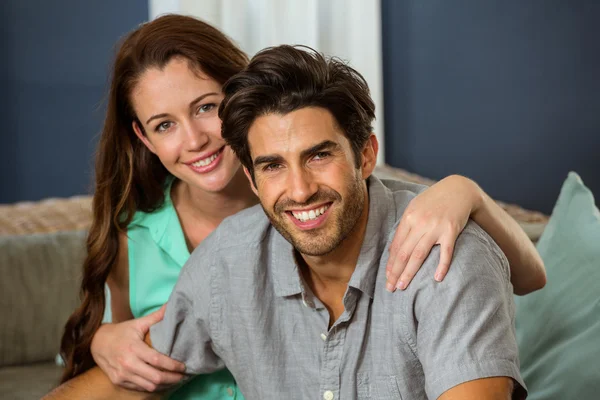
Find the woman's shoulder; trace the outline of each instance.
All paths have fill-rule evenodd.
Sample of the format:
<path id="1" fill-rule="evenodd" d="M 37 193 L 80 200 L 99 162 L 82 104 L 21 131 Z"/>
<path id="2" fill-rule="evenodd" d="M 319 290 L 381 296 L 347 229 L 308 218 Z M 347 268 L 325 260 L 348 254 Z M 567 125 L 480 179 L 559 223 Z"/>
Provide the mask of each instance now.
<path id="1" fill-rule="evenodd" d="M 175 210 L 171 197 L 170 190 L 173 180 L 169 179 L 165 184 L 165 195 L 163 201 L 155 208 L 149 211 L 137 210 L 134 214 L 131 221 L 128 226 L 128 229 L 151 228 L 166 224 L 176 211 Z"/>

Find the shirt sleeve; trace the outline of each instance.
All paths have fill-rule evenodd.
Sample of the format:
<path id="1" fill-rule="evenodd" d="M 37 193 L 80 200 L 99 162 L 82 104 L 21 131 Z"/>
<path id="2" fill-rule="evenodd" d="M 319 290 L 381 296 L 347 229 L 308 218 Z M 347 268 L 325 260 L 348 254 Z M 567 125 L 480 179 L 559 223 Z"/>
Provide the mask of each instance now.
<path id="1" fill-rule="evenodd" d="M 210 373 L 224 368 L 224 363 L 215 352 L 211 327 L 211 312 L 213 306 L 211 292 L 211 268 L 198 265 L 196 260 L 202 260 L 197 254 L 193 254 L 184 266 L 173 291 L 168 300 L 163 320 L 150 328 L 150 337 L 154 348 L 164 354 L 185 364 L 187 374 L 193 375 Z M 208 261 L 208 256 L 203 261 Z M 200 250 L 199 247 L 194 253 Z"/>
<path id="2" fill-rule="evenodd" d="M 497 246 L 483 231 L 478 232 L 478 227 L 469 226 L 458 238 L 449 272 L 443 282 L 438 283 L 432 278 L 439 259 L 439 248 L 435 248 L 420 272 L 420 278 L 411 303 L 415 325 L 410 340 L 416 347 L 416 352 L 424 371 L 427 396 L 435 399 L 452 387 L 471 380 L 502 376 L 511 377 L 516 383 L 515 398 L 525 397 L 525 386 L 520 375 L 517 343 L 514 327 L 514 305 L 508 262 Z"/>

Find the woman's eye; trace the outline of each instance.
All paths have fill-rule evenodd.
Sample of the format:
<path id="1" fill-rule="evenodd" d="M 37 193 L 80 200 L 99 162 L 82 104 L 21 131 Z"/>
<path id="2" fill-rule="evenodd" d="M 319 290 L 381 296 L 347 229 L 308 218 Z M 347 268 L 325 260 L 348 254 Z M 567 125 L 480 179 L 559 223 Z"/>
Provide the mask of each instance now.
<path id="1" fill-rule="evenodd" d="M 173 124 L 169 121 L 167 121 L 160 123 L 155 129 L 155 131 L 159 132 L 163 132 L 169 129 L 172 125 Z"/>
<path id="2" fill-rule="evenodd" d="M 216 107 L 216 104 L 212 103 L 208 104 L 207 104 L 200 106 L 197 110 L 197 114 L 207 113 L 208 112 L 212 110 Z"/>

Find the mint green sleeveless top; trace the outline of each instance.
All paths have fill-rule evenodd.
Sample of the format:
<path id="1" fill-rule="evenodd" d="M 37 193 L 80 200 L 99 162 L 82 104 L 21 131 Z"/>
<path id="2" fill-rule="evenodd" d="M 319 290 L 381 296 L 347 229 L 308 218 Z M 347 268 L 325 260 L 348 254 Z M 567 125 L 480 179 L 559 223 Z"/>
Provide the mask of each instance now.
<path id="1" fill-rule="evenodd" d="M 168 299 L 175 285 L 182 267 L 190 256 L 179 220 L 171 199 L 171 186 L 174 179 L 170 179 L 166 185 L 165 196 L 165 201 L 162 207 L 151 213 L 136 212 L 132 221 L 128 227 L 128 239 L 130 307 L 134 317 L 142 317 L 160 308 Z M 229 370 L 223 370 L 212 374 L 197 376 L 175 391 L 169 398 L 174 399 L 197 400 L 244 400 Z"/>

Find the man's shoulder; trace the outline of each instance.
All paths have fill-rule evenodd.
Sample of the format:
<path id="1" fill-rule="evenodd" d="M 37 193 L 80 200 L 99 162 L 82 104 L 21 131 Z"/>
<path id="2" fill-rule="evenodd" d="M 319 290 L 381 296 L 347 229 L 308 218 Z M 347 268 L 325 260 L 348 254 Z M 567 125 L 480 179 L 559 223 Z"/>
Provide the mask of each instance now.
<path id="1" fill-rule="evenodd" d="M 416 196 L 417 195 L 428 188 L 428 186 L 411 182 L 393 179 L 383 178 L 378 178 L 386 188 L 390 191 L 394 193 L 399 192 L 404 192 L 411 193 Z"/>
<path id="2" fill-rule="evenodd" d="M 401 216 L 411 200 L 428 188 L 428 186 L 423 185 L 410 182 L 391 179 L 380 179 L 381 183 L 385 189 L 383 195 L 388 197 L 392 200 L 398 215 Z M 380 200 L 379 198 L 374 200 Z"/>
<path id="3" fill-rule="evenodd" d="M 259 204 L 243 210 L 235 214 L 224 219 L 214 232 L 216 237 L 214 240 L 216 240 L 220 249 L 257 244 L 263 241 L 271 226 L 270 221 Z"/>
<path id="4" fill-rule="evenodd" d="M 235 255 L 242 257 L 246 252 L 242 250 L 251 246 L 259 245 L 265 238 L 271 226 L 269 220 L 259 205 L 240 211 L 240 212 L 224 219 L 218 227 L 195 248 L 186 264 L 192 264 L 190 265 L 213 263 L 219 258 L 228 257 Z M 240 249 L 239 253 L 235 249 Z"/>
<path id="5" fill-rule="evenodd" d="M 414 279 L 418 286 L 425 290 L 434 289 L 434 285 L 442 285 L 453 286 L 458 288 L 478 281 L 482 282 L 487 281 L 510 285 L 510 270 L 506 257 L 494 240 L 480 227 L 474 221 L 470 220 L 455 242 L 452 259 L 448 273 L 443 282 L 439 283 L 434 281 L 433 277 L 440 260 L 440 246 L 435 246 Z"/>

